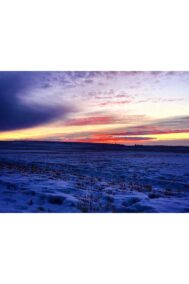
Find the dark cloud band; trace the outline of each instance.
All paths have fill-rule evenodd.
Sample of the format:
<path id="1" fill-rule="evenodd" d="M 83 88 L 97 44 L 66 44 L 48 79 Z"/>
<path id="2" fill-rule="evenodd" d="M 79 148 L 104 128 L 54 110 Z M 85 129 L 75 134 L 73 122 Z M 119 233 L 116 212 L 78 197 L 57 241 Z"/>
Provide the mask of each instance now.
<path id="1" fill-rule="evenodd" d="M 71 110 L 67 107 L 62 106 L 60 107 L 50 106 L 39 104 L 41 105 L 31 105 L 24 103 L 20 97 L 26 94 L 37 82 L 41 76 L 44 76 L 44 72 L 0 72 L 0 131 L 7 131 L 12 130 L 23 129 L 41 125 L 59 118 L 64 116 Z"/>

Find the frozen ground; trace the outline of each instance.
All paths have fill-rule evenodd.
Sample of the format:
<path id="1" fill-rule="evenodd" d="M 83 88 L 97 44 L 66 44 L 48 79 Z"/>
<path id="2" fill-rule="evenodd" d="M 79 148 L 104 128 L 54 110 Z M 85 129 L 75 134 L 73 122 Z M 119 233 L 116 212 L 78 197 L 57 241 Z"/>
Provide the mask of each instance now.
<path id="1" fill-rule="evenodd" d="M 0 147 L 0 212 L 189 212 L 189 153 L 160 152 L 154 151 L 149 152 L 141 151 L 125 151 L 121 149 L 109 148 L 105 151 L 97 147 L 93 149 L 83 147 L 79 148 L 71 144 L 60 146 L 60 144 L 43 143 L 29 144 L 25 143 L 15 144 L 13 147 L 5 144 Z"/>

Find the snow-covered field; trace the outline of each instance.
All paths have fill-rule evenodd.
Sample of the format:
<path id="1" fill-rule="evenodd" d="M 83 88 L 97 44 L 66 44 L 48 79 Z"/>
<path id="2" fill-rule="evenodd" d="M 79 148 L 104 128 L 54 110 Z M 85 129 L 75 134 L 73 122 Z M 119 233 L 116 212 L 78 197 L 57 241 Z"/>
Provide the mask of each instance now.
<path id="1" fill-rule="evenodd" d="M 71 145 L 59 148 L 55 146 L 43 147 L 38 145 L 34 147 L 19 147 L 12 148 L 4 146 L 0 148 L 0 212 L 110 212 L 189 212 L 189 153 L 153 152 L 117 151 L 110 150 L 104 151 L 79 149 Z"/>

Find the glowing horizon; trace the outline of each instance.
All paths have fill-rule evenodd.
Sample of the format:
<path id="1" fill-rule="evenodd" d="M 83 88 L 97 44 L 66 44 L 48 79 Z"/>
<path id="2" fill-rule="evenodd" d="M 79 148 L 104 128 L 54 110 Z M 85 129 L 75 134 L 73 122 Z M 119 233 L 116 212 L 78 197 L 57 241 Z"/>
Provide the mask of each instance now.
<path id="1" fill-rule="evenodd" d="M 136 144 L 153 145 L 182 145 L 189 146 L 189 72 L 0 72 L 0 141 L 9 140 L 33 140 L 77 142 L 114 143 L 130 145 Z"/>

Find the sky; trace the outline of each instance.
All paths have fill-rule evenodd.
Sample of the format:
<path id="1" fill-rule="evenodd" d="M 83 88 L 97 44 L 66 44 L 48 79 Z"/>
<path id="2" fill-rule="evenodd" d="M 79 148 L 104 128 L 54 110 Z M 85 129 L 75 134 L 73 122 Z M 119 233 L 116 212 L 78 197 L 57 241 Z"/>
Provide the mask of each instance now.
<path id="1" fill-rule="evenodd" d="M 112 143 L 131 145 L 135 144 L 150 145 L 180 145 L 189 146 L 189 72 L 137 72 L 96 72 L 65 72 L 0 72 L 0 140 L 35 140 L 77 142 Z"/>

